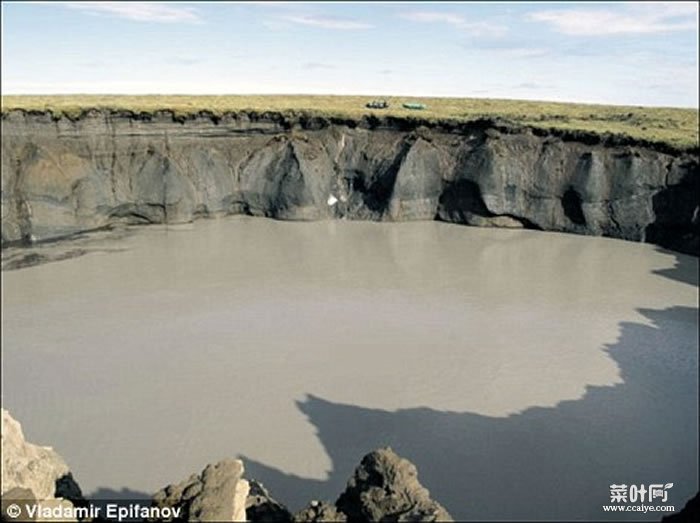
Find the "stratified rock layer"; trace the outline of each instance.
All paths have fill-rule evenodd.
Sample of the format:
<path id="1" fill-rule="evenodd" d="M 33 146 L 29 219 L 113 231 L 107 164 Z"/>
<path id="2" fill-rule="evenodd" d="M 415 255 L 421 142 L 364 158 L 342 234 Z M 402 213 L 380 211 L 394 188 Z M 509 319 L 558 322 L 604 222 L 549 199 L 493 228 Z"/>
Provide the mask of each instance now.
<path id="1" fill-rule="evenodd" d="M 358 121 L 302 117 L 286 118 L 278 114 L 239 113 L 216 117 L 204 113 L 180 120 L 168 111 L 147 115 L 90 110 L 77 119 L 14 110 L 2 114 L 2 243 L 54 238 L 115 223 L 176 223 L 206 216 L 245 214 L 297 220 L 340 218 L 378 220 L 440 220 L 481 226 L 525 227 L 651 242 L 685 252 L 699 253 L 698 156 L 635 142 L 572 133 L 556 135 L 484 121 L 438 124 L 395 118 L 365 118 Z"/>
<path id="2" fill-rule="evenodd" d="M 346 489 L 336 502 L 336 507 L 346 515 L 350 521 L 388 521 L 410 522 L 433 521 L 452 521 L 451 517 L 441 505 L 430 498 L 430 493 L 418 481 L 416 468 L 412 463 L 396 454 L 389 448 L 377 450 L 365 456 L 349 481 Z"/>

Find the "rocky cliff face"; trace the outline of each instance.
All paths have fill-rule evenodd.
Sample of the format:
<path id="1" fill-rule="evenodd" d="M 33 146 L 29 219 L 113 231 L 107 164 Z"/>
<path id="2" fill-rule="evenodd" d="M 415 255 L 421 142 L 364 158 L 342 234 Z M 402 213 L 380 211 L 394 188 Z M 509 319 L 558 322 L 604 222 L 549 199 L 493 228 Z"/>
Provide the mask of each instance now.
<path id="1" fill-rule="evenodd" d="M 242 213 L 290 220 L 349 219 L 388 220 L 440 220 L 482 226 L 525 227 L 651 242 L 697 255 L 700 229 L 698 155 L 581 134 L 558 134 L 510 127 L 489 121 L 431 124 L 414 120 L 367 118 L 357 121 L 304 117 L 286 118 L 278 114 L 240 113 L 217 117 L 206 113 L 179 119 L 168 111 L 149 115 L 88 111 L 75 120 L 46 113 L 7 112 L 2 116 L 2 242 L 45 240 L 117 223 L 176 223 L 203 217 Z"/>

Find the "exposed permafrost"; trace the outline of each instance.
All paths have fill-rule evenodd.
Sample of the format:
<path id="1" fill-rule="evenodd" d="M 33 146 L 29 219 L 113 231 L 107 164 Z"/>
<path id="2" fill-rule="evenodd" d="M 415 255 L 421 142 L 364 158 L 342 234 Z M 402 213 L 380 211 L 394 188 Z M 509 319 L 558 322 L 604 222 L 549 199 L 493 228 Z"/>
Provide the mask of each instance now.
<path id="1" fill-rule="evenodd" d="M 168 112 L 147 117 L 92 111 L 75 120 L 13 110 L 2 115 L 2 242 L 50 239 L 115 223 L 177 223 L 205 217 L 244 213 L 282 219 L 309 220 L 336 218 L 380 220 L 441 220 L 480 226 L 525 227 L 651 242 L 698 255 L 698 154 L 659 150 L 637 144 L 605 143 L 562 136 L 544 136 L 526 129 L 509 129 L 481 122 L 452 126 L 396 119 L 354 122 L 308 118 L 286 119 L 280 115 L 231 114 L 215 120 L 203 114 L 178 123 Z"/>

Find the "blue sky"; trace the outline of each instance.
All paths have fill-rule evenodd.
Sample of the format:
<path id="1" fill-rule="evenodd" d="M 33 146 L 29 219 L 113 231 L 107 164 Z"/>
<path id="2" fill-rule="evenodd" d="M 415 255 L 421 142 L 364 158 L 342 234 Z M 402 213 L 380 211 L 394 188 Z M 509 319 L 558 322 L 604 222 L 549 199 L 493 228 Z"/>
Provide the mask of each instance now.
<path id="1" fill-rule="evenodd" d="M 2 88 L 4 94 L 75 93 L 177 93 L 210 94 L 263 93 L 310 93 L 490 97 L 622 104 L 698 107 L 698 6 L 697 2 L 649 3 L 427 3 L 277 3 L 39 2 L 33 3 L 3 2 Z"/>

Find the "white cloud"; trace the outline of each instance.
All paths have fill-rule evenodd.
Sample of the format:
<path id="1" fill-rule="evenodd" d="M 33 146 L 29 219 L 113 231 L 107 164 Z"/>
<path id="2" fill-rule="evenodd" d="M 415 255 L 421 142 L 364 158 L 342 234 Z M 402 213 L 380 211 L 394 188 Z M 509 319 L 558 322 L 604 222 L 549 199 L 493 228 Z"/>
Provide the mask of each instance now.
<path id="1" fill-rule="evenodd" d="M 414 22 L 425 23 L 441 23 L 449 25 L 455 28 L 469 33 L 474 36 L 501 36 L 507 32 L 508 28 L 504 26 L 481 21 L 473 22 L 462 16 L 454 13 L 425 11 L 416 11 L 401 14 L 400 17 Z"/>
<path id="2" fill-rule="evenodd" d="M 596 36 L 630 34 L 644 34 L 670 32 L 697 29 L 698 7 L 696 3 L 653 4 L 628 4 L 624 10 L 619 11 L 606 9 L 581 9 L 549 10 L 532 13 L 529 19 L 550 24 L 557 32 L 577 36 Z"/>
<path id="3" fill-rule="evenodd" d="M 316 15 L 300 15 L 296 16 L 289 16 L 284 18 L 285 20 L 296 24 L 339 30 L 358 30 L 369 29 L 373 27 L 371 24 L 351 19 Z"/>
<path id="4" fill-rule="evenodd" d="M 523 59 L 547 57 L 553 55 L 553 50 L 549 47 L 542 45 L 534 45 L 535 41 L 505 39 L 493 40 L 486 40 L 479 38 L 472 38 L 462 42 L 461 46 L 471 53 L 482 56 L 488 55 L 498 59 Z"/>
<path id="5" fill-rule="evenodd" d="M 170 4 L 143 2 L 64 2 L 55 4 L 94 15 L 101 15 L 112 16 L 142 22 L 175 23 L 202 23 L 201 19 L 196 8 Z"/>
<path id="6" fill-rule="evenodd" d="M 655 3 L 652 2 L 635 4 L 635 8 L 642 10 L 653 10 L 664 15 L 669 17 L 678 16 L 689 16 L 698 17 L 698 6 L 697 2 L 679 2 Z"/>
<path id="7" fill-rule="evenodd" d="M 464 25 L 467 21 L 462 16 L 450 13 L 434 12 L 411 12 L 402 14 L 401 17 L 411 21 L 432 23 L 430 22 L 441 22 L 456 26 Z"/>

